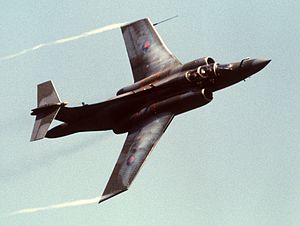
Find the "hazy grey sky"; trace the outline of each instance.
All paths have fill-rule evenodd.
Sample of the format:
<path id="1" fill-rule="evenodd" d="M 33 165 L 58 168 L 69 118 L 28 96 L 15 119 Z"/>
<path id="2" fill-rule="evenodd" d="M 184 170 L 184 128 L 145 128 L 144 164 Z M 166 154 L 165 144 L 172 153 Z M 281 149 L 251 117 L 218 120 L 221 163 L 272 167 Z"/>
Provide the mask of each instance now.
<path id="1" fill-rule="evenodd" d="M 300 46 L 300 1 L 165 1 L 161 0 L 143 1 L 59 1 L 55 0 L 35 1 L 13 1 L 2 2 L 0 17 L 0 42 L 1 106 L 0 199 L 0 226 L 27 225 L 31 226 L 64 225 L 177 225 L 223 226 L 242 225 L 250 226 L 300 225 L 300 101 L 300 70 L 298 66 Z M 245 57 L 273 59 L 271 63 L 263 70 L 246 81 L 216 93 L 212 102 L 208 105 L 177 117 L 169 127 L 128 191 L 99 205 L 75 206 L 85 202 L 93 202 L 94 198 L 101 195 L 109 178 L 125 139 L 125 135 L 115 135 L 111 132 L 84 133 L 53 140 L 47 139 L 33 143 L 29 142 L 34 120 L 29 114 L 36 103 L 36 84 L 52 79 L 61 98 L 72 106 L 102 101 L 114 95 L 118 89 L 129 84 L 133 81 L 124 43 L 119 28 L 110 31 L 57 45 L 38 46 L 42 44 L 51 43 L 109 25 L 150 17 L 154 23 L 174 15 L 180 15 L 176 19 L 156 27 L 169 48 L 183 63 L 204 56 L 211 56 L 221 63 L 235 62 Z M 70 202 L 74 207 L 62 208 L 39 212 L 7 216 L 13 212 L 21 209 L 44 207 L 61 207 Z M 33 47 L 37 49 L 11 59 L 4 58 Z"/>

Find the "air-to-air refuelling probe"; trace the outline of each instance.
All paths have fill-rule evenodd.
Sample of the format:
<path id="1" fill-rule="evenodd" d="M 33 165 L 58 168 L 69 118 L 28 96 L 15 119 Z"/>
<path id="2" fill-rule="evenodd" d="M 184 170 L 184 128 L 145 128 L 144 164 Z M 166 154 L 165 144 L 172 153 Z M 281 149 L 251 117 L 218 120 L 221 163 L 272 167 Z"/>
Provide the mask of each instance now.
<path id="1" fill-rule="evenodd" d="M 112 130 L 117 134 L 128 133 L 125 143 L 106 187 L 99 202 L 106 200 L 128 189 L 149 154 L 175 116 L 207 104 L 213 99 L 213 92 L 230 86 L 243 80 L 264 68 L 271 60 L 266 60 L 246 58 L 239 62 L 218 65 L 212 57 L 205 57 L 183 64 L 171 53 L 162 40 L 150 20 L 146 18 L 128 24 L 121 27 L 134 79 L 134 83 L 119 90 L 115 97 L 103 102 L 94 104 L 86 104 L 76 107 L 66 107 L 67 102 L 61 102 L 52 82 L 48 81 L 38 85 L 37 108 L 33 109 L 31 115 L 35 115 L 36 117 L 31 139 L 33 141 L 46 137 L 51 138 L 61 137 L 78 132 Z M 49 130 L 49 125 L 55 119 L 63 123 Z"/>

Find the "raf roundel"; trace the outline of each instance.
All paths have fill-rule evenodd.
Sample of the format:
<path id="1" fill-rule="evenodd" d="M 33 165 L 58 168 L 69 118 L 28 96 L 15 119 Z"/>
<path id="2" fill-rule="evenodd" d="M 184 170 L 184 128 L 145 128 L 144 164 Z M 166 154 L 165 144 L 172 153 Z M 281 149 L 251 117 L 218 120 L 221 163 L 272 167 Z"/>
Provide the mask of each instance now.
<path id="1" fill-rule="evenodd" d="M 143 45 L 142 48 L 145 53 L 150 47 L 150 41 L 148 40 L 146 40 Z"/>
<path id="2" fill-rule="evenodd" d="M 128 158 L 127 163 L 128 166 L 132 164 L 135 160 L 135 156 L 133 155 L 132 155 Z"/>

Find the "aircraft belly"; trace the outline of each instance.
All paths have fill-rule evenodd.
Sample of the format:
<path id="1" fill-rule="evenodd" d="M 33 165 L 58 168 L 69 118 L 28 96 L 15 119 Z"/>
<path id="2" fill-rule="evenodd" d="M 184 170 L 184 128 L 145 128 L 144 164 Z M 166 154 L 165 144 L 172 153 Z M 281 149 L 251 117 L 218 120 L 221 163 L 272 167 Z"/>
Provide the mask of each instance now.
<path id="1" fill-rule="evenodd" d="M 193 90 L 189 91 L 169 97 L 169 96 L 162 99 L 158 99 L 155 101 L 143 106 L 141 106 L 132 114 L 124 119 L 118 126 L 113 129 L 115 133 L 119 134 L 120 133 L 124 133 L 130 131 L 133 125 L 140 123 L 146 119 L 151 117 L 165 112 L 169 112 L 175 115 L 180 114 L 185 112 L 199 107 L 204 105 L 208 103 L 212 100 L 212 92 L 208 91 L 203 92 L 203 88 L 199 90 Z"/>
<path id="2" fill-rule="evenodd" d="M 175 114 L 179 114 L 193 109 L 204 105 L 211 101 L 211 99 L 205 99 L 201 90 L 194 90 L 173 96 L 155 103 L 154 103 L 148 107 L 147 108 L 148 113 L 149 111 L 155 114 L 157 113 L 166 112 L 172 112 Z"/>

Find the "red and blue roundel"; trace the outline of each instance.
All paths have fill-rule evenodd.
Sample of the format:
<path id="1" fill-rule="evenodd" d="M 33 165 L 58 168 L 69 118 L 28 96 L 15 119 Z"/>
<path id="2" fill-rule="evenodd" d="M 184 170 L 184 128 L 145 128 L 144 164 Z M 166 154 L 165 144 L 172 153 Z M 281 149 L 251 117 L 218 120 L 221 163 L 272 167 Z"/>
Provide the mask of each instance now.
<path id="1" fill-rule="evenodd" d="M 146 40 L 143 45 L 142 48 L 145 53 L 150 47 L 150 41 L 148 40 Z"/>
<path id="2" fill-rule="evenodd" d="M 127 164 L 128 166 L 133 164 L 135 160 L 136 159 L 134 155 L 131 155 L 127 160 Z"/>

